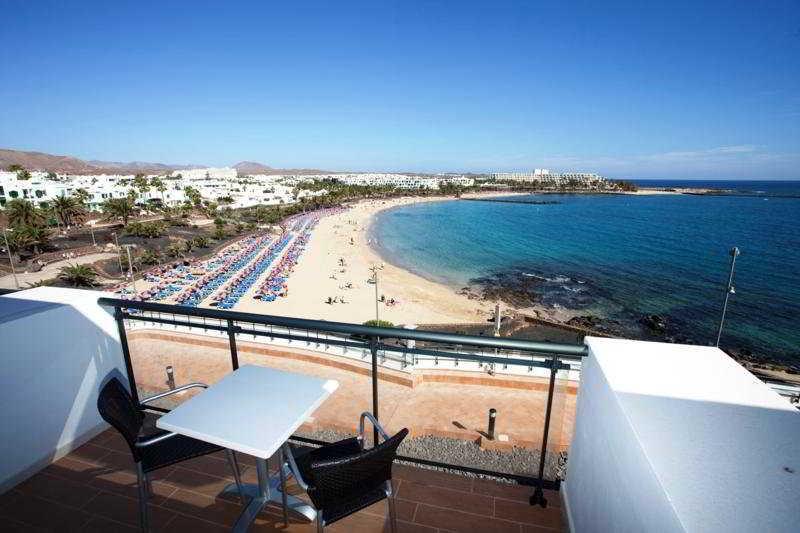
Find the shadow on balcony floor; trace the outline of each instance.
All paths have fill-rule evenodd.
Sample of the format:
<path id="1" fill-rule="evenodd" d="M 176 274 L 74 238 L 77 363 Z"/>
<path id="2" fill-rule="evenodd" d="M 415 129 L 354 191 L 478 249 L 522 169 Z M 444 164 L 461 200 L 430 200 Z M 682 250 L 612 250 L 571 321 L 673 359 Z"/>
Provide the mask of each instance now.
<path id="1" fill-rule="evenodd" d="M 121 437 L 112 430 L 108 430 L 62 459 L 0 496 L 0 531 L 136 531 L 138 524 L 136 477 L 130 453 Z M 527 504 L 531 488 L 399 465 L 393 468 L 398 501 L 399 532 L 432 533 L 438 531 L 474 532 L 510 532 L 559 531 L 563 529 L 558 493 L 547 494 L 551 507 L 544 509 Z M 192 460 L 155 472 L 150 510 L 152 530 L 204 532 L 229 530 L 242 509 L 237 501 L 220 498 L 218 494 L 232 480 L 223 453 L 218 453 Z M 390 531 L 386 522 L 386 502 L 379 503 L 332 525 L 325 531 L 356 532 L 375 532 Z M 271 507 L 256 520 L 251 532 L 313 532 L 314 525 L 295 521 L 285 528 L 279 507 Z M 244 481 L 255 482 L 255 464 L 240 454 Z M 291 487 L 291 492 L 298 493 L 298 487 Z"/>

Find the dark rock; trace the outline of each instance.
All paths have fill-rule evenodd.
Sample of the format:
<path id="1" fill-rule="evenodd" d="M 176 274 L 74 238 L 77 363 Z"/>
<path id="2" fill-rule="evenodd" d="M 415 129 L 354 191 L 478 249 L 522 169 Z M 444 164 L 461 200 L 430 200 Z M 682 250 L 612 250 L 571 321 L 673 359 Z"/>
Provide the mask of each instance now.
<path id="1" fill-rule="evenodd" d="M 665 333 L 667 327 L 667 323 L 666 318 L 656 314 L 653 314 L 644 316 L 640 319 L 640 323 L 646 328 L 650 331 L 654 333 L 661 334 Z"/>
<path id="2" fill-rule="evenodd" d="M 591 315 L 584 315 L 582 316 L 576 316 L 569 319 L 565 324 L 572 326 L 593 329 L 597 328 L 601 324 L 601 320 L 599 317 Z"/>

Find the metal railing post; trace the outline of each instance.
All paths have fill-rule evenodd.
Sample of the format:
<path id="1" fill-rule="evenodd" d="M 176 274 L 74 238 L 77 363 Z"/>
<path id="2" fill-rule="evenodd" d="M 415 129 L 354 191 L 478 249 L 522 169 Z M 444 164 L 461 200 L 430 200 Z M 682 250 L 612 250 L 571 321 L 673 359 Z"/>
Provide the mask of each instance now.
<path id="1" fill-rule="evenodd" d="M 117 323 L 118 331 L 122 353 L 124 360 L 132 398 L 135 403 L 135 405 L 140 406 L 138 393 L 128 344 L 122 309 L 119 307 L 115 307 L 114 317 Z"/>
<path id="2" fill-rule="evenodd" d="M 232 364 L 233 370 L 237 370 L 239 368 L 238 353 L 235 334 L 235 327 L 232 320 L 228 318 L 227 323 L 227 331 L 229 340 L 231 360 Z"/>
<path id="3" fill-rule="evenodd" d="M 378 342 L 376 337 L 370 337 L 371 367 L 372 391 L 372 413 L 376 420 L 379 420 L 378 407 L 378 363 L 377 358 Z M 373 446 L 379 442 L 378 437 L 379 437 L 377 427 L 373 427 Z"/>
<path id="4" fill-rule="evenodd" d="M 543 489 L 545 465 L 551 415 L 556 374 L 558 366 L 558 356 L 554 354 L 551 359 L 550 364 L 551 365 L 549 386 L 543 433 L 543 438 L 541 450 L 538 478 L 536 489 L 530 499 L 530 504 L 533 505 L 539 504 L 543 508 L 547 506 L 547 500 L 544 496 Z"/>

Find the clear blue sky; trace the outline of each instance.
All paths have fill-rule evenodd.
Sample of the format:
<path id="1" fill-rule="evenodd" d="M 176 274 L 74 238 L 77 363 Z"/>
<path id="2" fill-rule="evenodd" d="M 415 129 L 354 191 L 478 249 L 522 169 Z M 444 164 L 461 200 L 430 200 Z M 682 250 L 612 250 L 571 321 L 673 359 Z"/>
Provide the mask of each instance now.
<path id="1" fill-rule="evenodd" d="M 613 177 L 800 178 L 800 3 L 796 0 L 770 1 L 602 4 L 598 2 L 320 2 L 60 2 L 3 0 L 0 36 L 0 147 L 44 151 L 93 159 L 222 165 L 253 159 L 273 166 L 360 170 L 479 171 L 548 167 L 561 170 L 596 170 Z"/>

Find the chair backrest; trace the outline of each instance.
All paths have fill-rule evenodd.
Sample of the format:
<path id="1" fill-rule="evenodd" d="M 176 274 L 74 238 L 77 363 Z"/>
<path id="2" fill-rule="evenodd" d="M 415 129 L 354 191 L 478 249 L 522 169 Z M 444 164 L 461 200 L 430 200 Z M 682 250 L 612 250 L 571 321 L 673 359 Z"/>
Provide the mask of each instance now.
<path id="1" fill-rule="evenodd" d="M 144 421 L 144 416 L 134 402 L 129 392 L 117 378 L 111 378 L 104 386 L 100 392 L 97 403 L 98 410 L 102 418 L 120 432 L 128 444 L 135 461 L 139 462 L 139 453 L 135 445 Z"/>
<path id="2" fill-rule="evenodd" d="M 356 499 L 361 495 L 377 489 L 381 489 L 391 477 L 391 468 L 399 446 L 408 433 L 408 429 L 404 429 L 379 445 L 352 455 L 331 460 L 313 462 L 310 466 L 311 476 L 308 493 L 317 509 L 328 509 Z"/>

